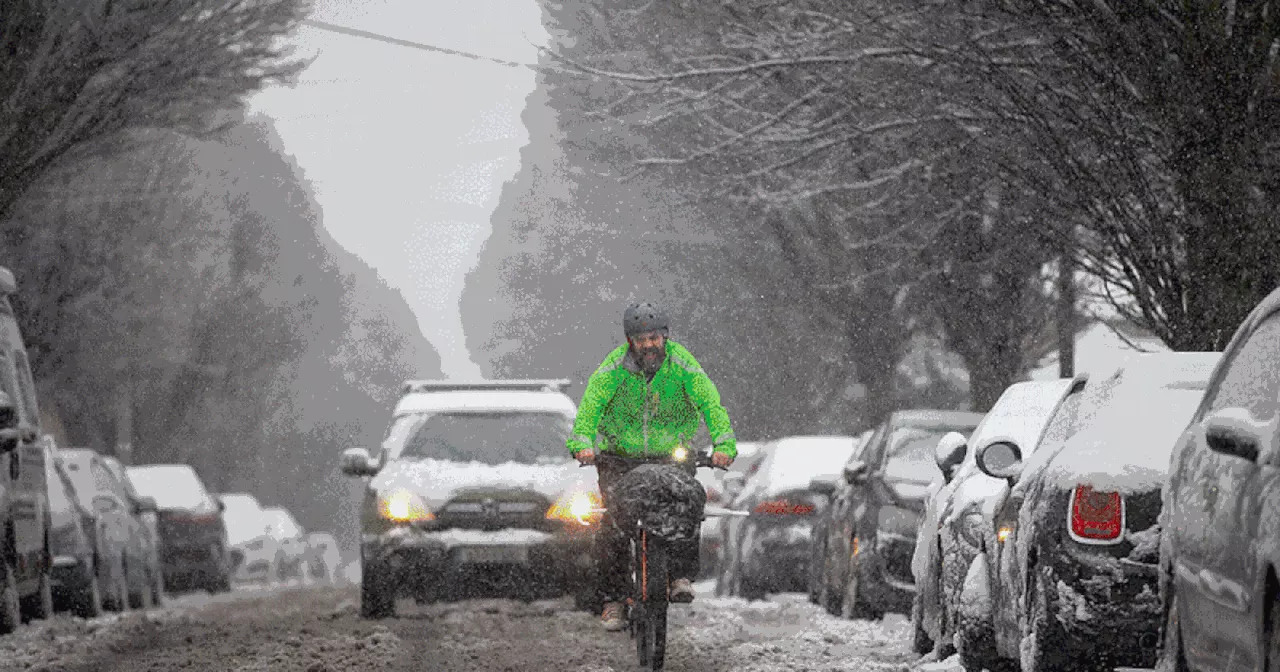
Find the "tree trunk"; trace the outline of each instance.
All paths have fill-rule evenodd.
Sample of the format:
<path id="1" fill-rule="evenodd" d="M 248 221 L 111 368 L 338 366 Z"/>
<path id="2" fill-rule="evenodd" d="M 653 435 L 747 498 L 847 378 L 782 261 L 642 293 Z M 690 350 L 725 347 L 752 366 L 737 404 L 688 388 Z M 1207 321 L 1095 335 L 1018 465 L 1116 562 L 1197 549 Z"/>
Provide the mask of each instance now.
<path id="1" fill-rule="evenodd" d="M 1056 323 L 1058 348 L 1059 376 L 1063 378 L 1070 378 L 1074 376 L 1076 316 L 1075 311 L 1076 307 L 1075 266 L 1070 242 L 1064 242 L 1058 261 L 1057 290 Z"/>

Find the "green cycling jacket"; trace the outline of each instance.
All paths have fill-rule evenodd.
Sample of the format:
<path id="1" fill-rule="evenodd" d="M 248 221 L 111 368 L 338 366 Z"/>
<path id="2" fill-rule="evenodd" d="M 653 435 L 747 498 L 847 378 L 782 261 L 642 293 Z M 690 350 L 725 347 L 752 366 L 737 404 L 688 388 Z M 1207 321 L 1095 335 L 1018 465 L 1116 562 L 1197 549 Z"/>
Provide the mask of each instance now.
<path id="1" fill-rule="evenodd" d="M 701 421 L 705 420 L 715 450 L 736 458 L 736 441 L 727 412 L 722 405 L 719 391 L 689 351 L 679 344 L 667 339 L 665 360 L 652 380 L 647 380 L 625 344 L 612 351 L 590 378 L 578 409 L 572 435 L 566 443 L 571 455 L 593 447 L 599 452 L 638 457 L 645 456 L 670 455 L 678 443 L 691 441 L 696 435 Z"/>

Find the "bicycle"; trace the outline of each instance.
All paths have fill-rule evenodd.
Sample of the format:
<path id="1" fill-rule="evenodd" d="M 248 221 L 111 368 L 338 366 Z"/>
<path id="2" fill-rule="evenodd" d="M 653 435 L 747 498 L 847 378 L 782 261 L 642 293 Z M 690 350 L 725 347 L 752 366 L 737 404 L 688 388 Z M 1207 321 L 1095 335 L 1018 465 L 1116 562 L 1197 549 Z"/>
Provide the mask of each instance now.
<path id="1" fill-rule="evenodd" d="M 696 521 L 687 520 L 671 521 L 670 515 L 652 510 L 628 517 L 635 518 L 634 524 L 628 532 L 631 542 L 631 559 L 632 597 L 626 601 L 626 615 L 631 637 L 636 643 L 637 658 L 641 667 L 656 671 L 664 669 L 670 582 L 667 545 L 674 541 L 692 538 L 690 530 L 695 529 L 709 516 L 748 516 L 747 512 L 702 505 L 702 517 Z M 678 447 L 672 457 L 633 458 L 602 454 L 596 456 L 596 463 L 613 461 L 637 465 L 629 472 L 628 477 L 649 465 L 667 465 L 688 472 L 688 453 Z M 694 457 L 694 468 L 713 467 L 710 453 L 696 453 Z M 623 529 L 617 516 L 610 516 L 612 524 Z M 592 509 L 593 513 L 605 514 L 608 507 Z M 655 501 L 664 501 L 660 492 Z"/>

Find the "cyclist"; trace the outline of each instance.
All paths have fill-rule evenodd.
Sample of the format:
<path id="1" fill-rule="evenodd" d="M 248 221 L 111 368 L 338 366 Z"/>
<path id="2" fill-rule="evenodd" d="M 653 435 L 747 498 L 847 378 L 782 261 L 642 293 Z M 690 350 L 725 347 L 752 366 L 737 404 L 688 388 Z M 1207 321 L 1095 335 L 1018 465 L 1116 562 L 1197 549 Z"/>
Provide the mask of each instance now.
<path id="1" fill-rule="evenodd" d="M 596 464 L 601 495 L 607 510 L 612 486 L 633 466 L 616 460 L 596 463 L 596 453 L 626 457 L 670 456 L 678 445 L 696 434 L 701 421 L 705 420 L 713 442 L 713 466 L 726 469 L 737 455 L 735 436 L 716 387 L 688 350 L 669 338 L 667 315 L 648 302 L 627 306 L 623 316 L 623 329 L 627 342 L 610 352 L 588 381 L 567 448 L 581 464 Z M 605 601 L 601 622 L 610 632 L 624 629 L 621 608 L 628 591 L 629 538 L 612 526 L 606 515 L 596 534 L 595 557 L 599 574 L 598 590 Z M 699 574 L 699 543 L 697 538 L 671 549 L 671 602 L 686 603 L 693 601 L 692 579 Z"/>

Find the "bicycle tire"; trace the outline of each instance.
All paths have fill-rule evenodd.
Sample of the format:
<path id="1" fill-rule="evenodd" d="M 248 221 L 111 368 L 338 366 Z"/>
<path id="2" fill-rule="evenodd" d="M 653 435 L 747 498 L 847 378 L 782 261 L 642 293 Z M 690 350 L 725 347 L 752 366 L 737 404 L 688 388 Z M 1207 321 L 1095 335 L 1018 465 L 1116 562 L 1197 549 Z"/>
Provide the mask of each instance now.
<path id="1" fill-rule="evenodd" d="M 646 634 L 649 640 L 648 649 L 648 659 L 649 669 L 654 671 L 663 670 L 665 661 L 669 588 L 668 555 L 665 545 L 660 539 L 649 537 L 646 541 L 645 563 L 647 578 L 647 599 L 645 605 Z"/>
<path id="2" fill-rule="evenodd" d="M 628 613 L 633 636 L 636 646 L 637 661 L 641 668 L 649 668 L 652 650 L 652 641 L 649 635 L 649 622 L 646 609 L 647 601 L 644 589 L 646 582 L 644 572 L 647 566 L 645 558 L 644 541 L 645 537 L 643 532 L 633 539 L 632 573 L 633 579 L 633 601 Z"/>

